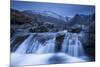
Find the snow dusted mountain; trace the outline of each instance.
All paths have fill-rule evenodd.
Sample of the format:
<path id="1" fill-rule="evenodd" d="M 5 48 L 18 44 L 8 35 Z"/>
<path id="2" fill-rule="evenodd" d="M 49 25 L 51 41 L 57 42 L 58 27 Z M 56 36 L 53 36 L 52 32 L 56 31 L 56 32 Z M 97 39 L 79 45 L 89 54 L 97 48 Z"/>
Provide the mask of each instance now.
<path id="1" fill-rule="evenodd" d="M 79 14 L 75 14 L 77 15 L 73 16 L 73 18 L 69 21 L 70 25 L 78 24 L 82 25 L 83 24 L 84 25 L 88 25 L 92 22 L 94 21 L 94 14 L 89 15 Z M 92 19 L 92 20 L 91 21 L 91 19 Z"/>
<path id="2" fill-rule="evenodd" d="M 29 15 L 36 14 L 41 15 L 47 17 L 52 17 L 58 19 L 59 19 L 66 22 L 67 21 L 69 21 L 65 18 L 67 17 L 64 17 L 54 12 L 50 11 L 42 11 L 30 10 L 26 10 L 22 12 L 26 13 L 31 14 Z M 70 18 L 69 16 L 68 18 Z"/>
<path id="3" fill-rule="evenodd" d="M 63 20 L 63 21 L 67 21 L 64 19 L 66 18 L 54 12 L 50 11 L 44 11 L 40 14 L 42 15 L 52 17 Z"/>
<path id="4" fill-rule="evenodd" d="M 66 18 L 66 17 L 61 16 L 58 14 L 54 12 L 48 11 L 38 11 L 34 10 L 36 11 L 29 10 L 25 10 L 24 12 L 23 10 L 23 13 L 28 15 L 32 17 L 34 17 L 38 19 L 38 21 L 45 22 L 53 23 L 57 28 L 65 27 L 63 26 L 66 25 L 66 21 L 67 23 Z"/>
<path id="5" fill-rule="evenodd" d="M 86 28 L 90 25 L 95 21 L 95 14 L 88 15 L 80 14 L 76 14 L 75 16 L 71 17 L 72 18 L 66 16 L 66 17 L 61 16 L 58 14 L 54 12 L 48 11 L 34 11 L 28 10 L 22 11 L 11 9 L 11 25 L 12 23 L 11 29 L 18 31 L 33 32 L 55 32 L 65 30 L 67 30 L 65 29 L 73 31 L 74 28 L 75 33 L 78 27 L 79 31 L 80 31 L 81 27 L 83 30 L 83 27 Z M 13 30 L 12 33 L 14 32 Z"/>

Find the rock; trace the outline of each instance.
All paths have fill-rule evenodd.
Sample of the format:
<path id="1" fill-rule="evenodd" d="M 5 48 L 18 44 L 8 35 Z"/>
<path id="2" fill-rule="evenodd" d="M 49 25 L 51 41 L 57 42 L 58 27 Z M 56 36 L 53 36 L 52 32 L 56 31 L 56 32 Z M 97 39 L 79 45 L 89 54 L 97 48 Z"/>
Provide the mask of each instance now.
<path id="1" fill-rule="evenodd" d="M 95 61 L 95 23 L 94 22 L 92 23 L 91 24 L 88 30 L 87 34 L 87 38 L 85 39 L 87 39 L 85 44 L 84 47 L 86 53 L 89 57 L 91 61 Z"/>
<path id="2" fill-rule="evenodd" d="M 68 30 L 68 32 L 75 33 L 80 33 L 82 30 L 81 26 L 77 25 L 74 26 Z"/>
<path id="3" fill-rule="evenodd" d="M 65 33 L 63 32 L 58 32 L 56 36 L 55 45 L 56 43 L 55 50 L 56 52 L 60 52 L 61 50 L 62 45 L 65 35 Z"/>
<path id="4" fill-rule="evenodd" d="M 28 31 L 31 32 L 38 32 L 36 33 L 43 32 L 49 32 L 48 28 L 44 26 L 38 26 L 34 28 L 32 28 Z"/>

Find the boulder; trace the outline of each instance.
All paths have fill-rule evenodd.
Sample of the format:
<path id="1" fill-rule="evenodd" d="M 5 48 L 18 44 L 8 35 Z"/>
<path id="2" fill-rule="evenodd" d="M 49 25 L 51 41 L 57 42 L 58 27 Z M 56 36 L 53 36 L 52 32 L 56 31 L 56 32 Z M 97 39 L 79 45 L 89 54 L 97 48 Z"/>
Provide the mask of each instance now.
<path id="1" fill-rule="evenodd" d="M 56 36 L 55 43 L 56 47 L 55 45 L 55 52 L 60 52 L 61 50 L 62 44 L 65 36 L 65 32 L 58 32 Z"/>

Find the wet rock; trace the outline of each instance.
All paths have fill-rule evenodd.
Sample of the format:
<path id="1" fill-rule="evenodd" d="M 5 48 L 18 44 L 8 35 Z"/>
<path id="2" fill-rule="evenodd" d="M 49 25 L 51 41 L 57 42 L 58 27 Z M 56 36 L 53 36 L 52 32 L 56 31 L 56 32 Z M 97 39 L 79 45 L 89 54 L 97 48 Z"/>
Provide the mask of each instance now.
<path id="1" fill-rule="evenodd" d="M 15 38 L 11 40 L 11 44 L 10 49 L 11 47 L 10 51 L 12 52 L 15 52 L 16 50 L 21 44 L 28 36 L 28 35 L 24 36 L 20 36 L 14 37 Z"/>
<path id="2" fill-rule="evenodd" d="M 64 31 L 62 34 L 62 32 L 58 32 L 56 36 L 55 45 L 55 52 L 60 52 L 61 50 L 62 45 L 65 35 Z"/>

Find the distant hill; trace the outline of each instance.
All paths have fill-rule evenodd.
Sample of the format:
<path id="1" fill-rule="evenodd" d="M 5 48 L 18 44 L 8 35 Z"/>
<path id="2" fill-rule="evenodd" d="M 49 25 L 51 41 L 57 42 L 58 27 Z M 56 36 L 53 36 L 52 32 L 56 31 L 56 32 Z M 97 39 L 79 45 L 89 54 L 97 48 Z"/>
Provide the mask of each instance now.
<path id="1" fill-rule="evenodd" d="M 37 11 L 33 11 L 29 10 L 21 11 L 14 9 L 11 8 L 11 33 L 20 32 L 55 32 L 63 30 L 79 29 L 84 27 L 85 28 L 94 23 L 92 22 L 95 22 L 95 14 L 87 15 L 81 14 L 77 14 L 71 18 L 66 16 L 66 17 L 61 16 L 53 12 L 47 11 L 45 12 L 44 10 L 43 12 Z"/>
<path id="2" fill-rule="evenodd" d="M 65 19 L 61 16 L 53 12 L 46 11 L 42 12 L 38 12 L 37 10 L 37 12 L 28 10 L 27 11 L 23 11 L 23 13 L 27 14 L 34 17 L 38 18 L 39 21 L 45 22 L 49 22 L 54 24 L 59 27 L 64 26 L 62 25 L 66 24 L 66 21 L 63 20 Z"/>
<path id="3" fill-rule="evenodd" d="M 13 9 L 11 9 L 11 24 L 20 24 L 18 25 L 26 23 L 33 21 L 31 20 L 34 18 L 28 15 L 23 13 L 23 12 Z"/>
<path id="4" fill-rule="evenodd" d="M 88 25 L 92 22 L 95 21 L 95 16 L 94 15 L 96 14 L 88 15 L 81 15 L 83 14 L 79 15 L 81 14 L 77 14 L 69 21 L 69 25 L 79 24 L 82 25 Z"/>

